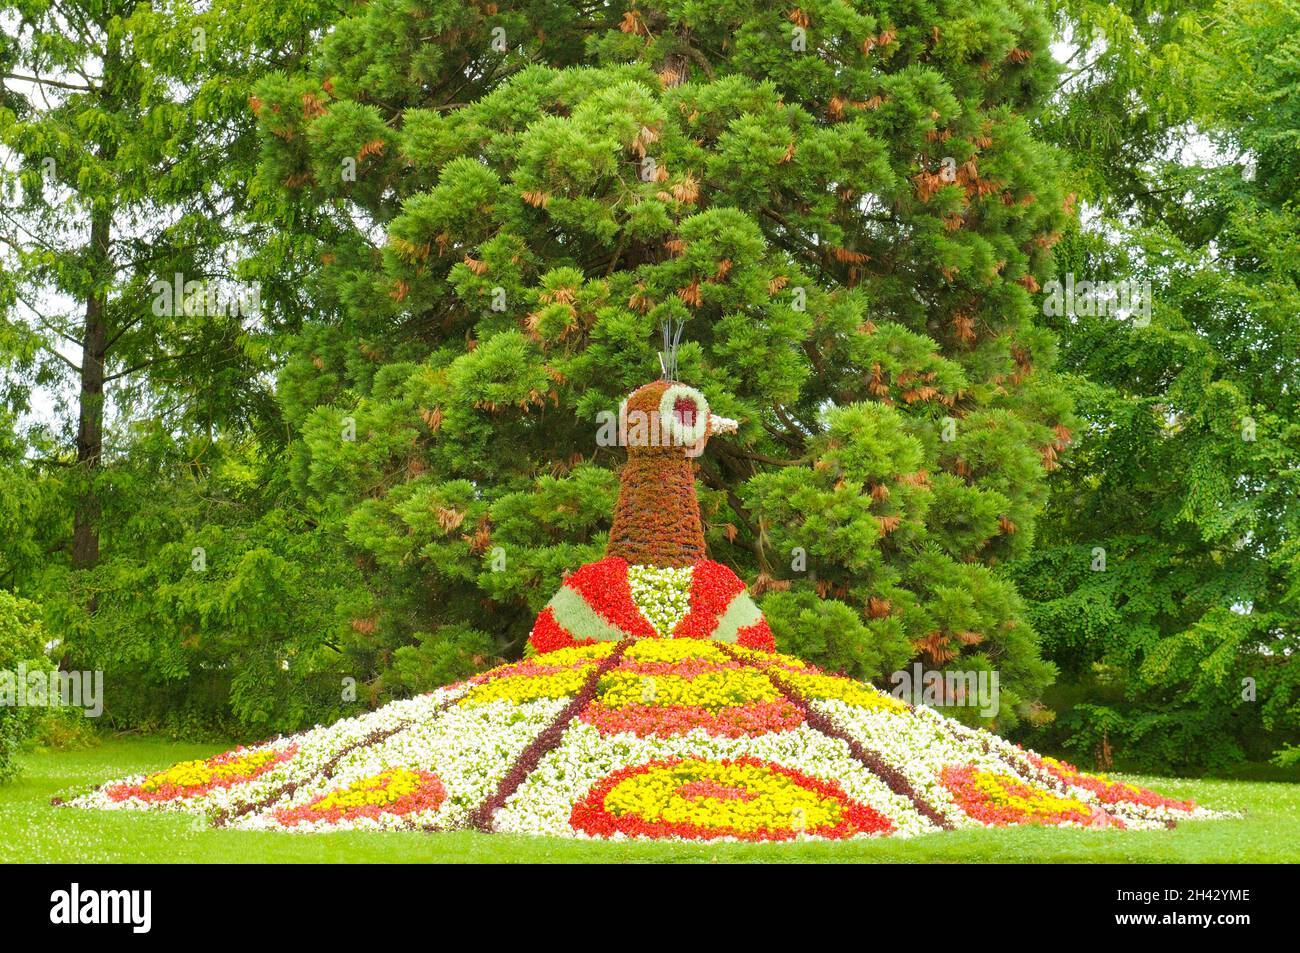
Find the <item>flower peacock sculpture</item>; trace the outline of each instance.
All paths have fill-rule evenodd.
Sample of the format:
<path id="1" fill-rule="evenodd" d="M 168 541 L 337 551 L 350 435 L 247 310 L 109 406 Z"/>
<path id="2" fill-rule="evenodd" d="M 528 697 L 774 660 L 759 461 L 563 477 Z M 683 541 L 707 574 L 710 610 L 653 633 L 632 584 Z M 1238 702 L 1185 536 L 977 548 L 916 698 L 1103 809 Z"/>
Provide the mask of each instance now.
<path id="1" fill-rule="evenodd" d="M 1086 773 L 858 682 L 774 651 L 773 634 L 736 573 L 707 558 L 691 463 L 712 433 L 735 431 L 736 422 L 713 415 L 698 389 L 662 379 L 635 390 L 620 410 L 620 436 L 629 448 L 606 557 L 572 572 L 535 621 L 526 658 L 441 689 L 326 726 L 101 786 L 66 803 L 81 808 L 187 811 L 219 826 L 304 832 L 349 829 L 480 830 L 581 837 L 770 840 L 906 835 L 970 827 L 1026 824 L 1129 828 L 1171 826 L 1176 819 L 1220 815 L 1133 785 Z"/>

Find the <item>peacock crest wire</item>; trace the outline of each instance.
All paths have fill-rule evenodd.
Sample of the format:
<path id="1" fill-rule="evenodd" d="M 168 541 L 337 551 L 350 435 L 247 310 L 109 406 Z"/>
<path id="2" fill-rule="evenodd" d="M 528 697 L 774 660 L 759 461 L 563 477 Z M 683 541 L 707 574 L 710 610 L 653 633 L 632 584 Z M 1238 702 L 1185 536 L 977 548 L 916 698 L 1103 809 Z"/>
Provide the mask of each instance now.
<path id="1" fill-rule="evenodd" d="M 663 347 L 659 354 L 662 375 L 662 379 L 672 381 L 677 380 L 679 347 L 685 323 L 685 318 L 680 318 L 675 323 L 671 317 L 661 321 L 661 330 Z"/>

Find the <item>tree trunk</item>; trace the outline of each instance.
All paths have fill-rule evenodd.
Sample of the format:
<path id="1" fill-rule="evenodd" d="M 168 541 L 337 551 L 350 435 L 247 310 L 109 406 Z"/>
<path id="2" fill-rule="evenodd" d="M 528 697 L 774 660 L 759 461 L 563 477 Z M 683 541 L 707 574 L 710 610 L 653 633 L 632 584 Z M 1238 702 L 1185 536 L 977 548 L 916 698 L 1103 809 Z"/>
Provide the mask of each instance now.
<path id="1" fill-rule="evenodd" d="M 74 569 L 94 567 L 99 557 L 99 528 L 101 505 L 97 496 L 95 483 L 101 466 L 103 443 L 105 355 L 108 336 L 106 309 L 106 295 L 101 282 L 107 272 L 112 214 L 106 210 L 93 212 L 90 238 L 92 287 L 87 295 L 82 343 L 78 428 L 76 444 L 79 475 L 83 481 L 75 511 L 72 562 Z"/>

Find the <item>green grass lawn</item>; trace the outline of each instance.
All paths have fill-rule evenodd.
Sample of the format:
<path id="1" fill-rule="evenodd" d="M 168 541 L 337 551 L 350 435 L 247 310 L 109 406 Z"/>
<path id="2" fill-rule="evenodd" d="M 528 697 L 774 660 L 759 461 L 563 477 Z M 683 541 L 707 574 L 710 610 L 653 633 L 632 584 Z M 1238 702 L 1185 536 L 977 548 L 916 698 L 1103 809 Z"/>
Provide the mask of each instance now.
<path id="1" fill-rule="evenodd" d="M 1210 807 L 1245 812 L 1245 819 L 1186 823 L 1171 831 L 1129 832 L 1038 829 L 984 830 L 836 844 L 815 842 L 767 845 L 609 844 L 464 832 L 443 834 L 345 832 L 311 835 L 196 829 L 191 819 L 180 815 L 86 811 L 51 807 L 49 799 L 125 774 L 162 768 L 182 759 L 208 757 L 224 747 L 132 737 L 111 739 L 92 749 L 25 754 L 21 779 L 0 787 L 0 862 L 301 862 L 819 862 L 1294 862 L 1300 859 L 1300 784 L 1277 781 L 1201 780 L 1137 777 L 1133 780 L 1178 798 L 1193 797 Z"/>

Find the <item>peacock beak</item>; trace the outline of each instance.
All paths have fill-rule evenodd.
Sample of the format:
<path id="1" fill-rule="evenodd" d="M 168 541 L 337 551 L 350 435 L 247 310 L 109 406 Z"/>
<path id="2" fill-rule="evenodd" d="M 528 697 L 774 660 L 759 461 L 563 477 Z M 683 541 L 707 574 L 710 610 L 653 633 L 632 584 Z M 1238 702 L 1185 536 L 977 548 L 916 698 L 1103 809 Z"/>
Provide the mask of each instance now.
<path id="1" fill-rule="evenodd" d="M 736 433 L 740 423 L 736 420 L 719 416 L 711 413 L 709 431 L 711 434 L 722 433 Z"/>

